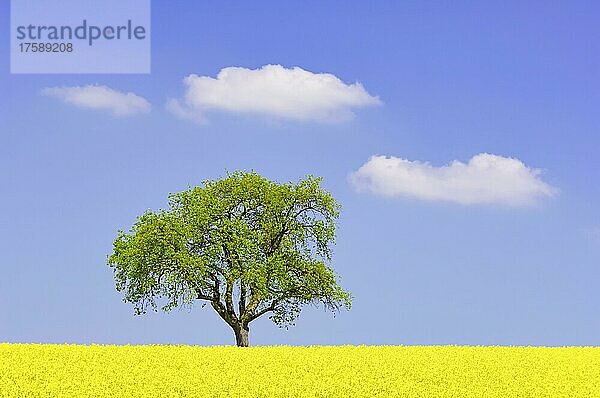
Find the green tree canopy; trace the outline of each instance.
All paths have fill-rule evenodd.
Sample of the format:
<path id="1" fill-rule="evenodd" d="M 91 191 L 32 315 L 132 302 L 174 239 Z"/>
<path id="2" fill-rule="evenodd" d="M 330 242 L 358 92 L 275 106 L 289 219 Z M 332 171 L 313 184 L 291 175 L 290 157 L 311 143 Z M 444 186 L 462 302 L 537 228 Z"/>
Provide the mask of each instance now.
<path id="1" fill-rule="evenodd" d="M 252 172 L 233 172 L 221 180 L 204 181 L 202 186 L 169 195 L 169 210 L 146 211 L 128 232 L 119 231 L 107 263 L 113 268 L 117 291 L 124 292 L 124 301 L 134 304 L 136 314 L 145 313 L 149 307 L 157 311 L 159 304 L 166 311 L 181 305 L 189 305 L 197 300 L 208 302 L 224 321 L 234 330 L 237 346 L 248 346 L 249 323 L 266 313 L 280 327 L 292 324 L 304 305 L 321 303 L 332 311 L 350 307 L 351 295 L 339 286 L 330 264 L 335 235 L 335 224 L 340 207 L 331 195 L 320 186 L 322 179 L 309 176 L 295 184 L 278 184 Z"/>

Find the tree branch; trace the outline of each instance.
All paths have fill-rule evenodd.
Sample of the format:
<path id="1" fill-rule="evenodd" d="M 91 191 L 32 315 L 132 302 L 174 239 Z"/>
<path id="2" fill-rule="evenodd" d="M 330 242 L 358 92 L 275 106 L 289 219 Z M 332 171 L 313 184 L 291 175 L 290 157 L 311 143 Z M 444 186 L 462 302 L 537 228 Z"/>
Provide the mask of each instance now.
<path id="1" fill-rule="evenodd" d="M 226 283 L 225 304 L 228 313 L 235 319 L 236 317 L 233 301 L 233 286 L 234 282 L 232 279 L 228 279 Z"/>
<path id="2" fill-rule="evenodd" d="M 242 280 L 240 280 L 240 296 L 238 306 L 238 312 L 240 315 L 240 319 L 245 312 L 246 308 L 246 296 L 247 292 L 246 290 L 246 286 Z"/>
<path id="3" fill-rule="evenodd" d="M 250 316 L 248 322 L 252 321 L 263 315 L 268 312 L 273 311 L 276 309 L 276 306 L 278 302 L 277 300 L 274 300 L 269 306 Z"/>
<path id="4" fill-rule="evenodd" d="M 199 289 L 198 291 L 197 298 L 198 300 L 215 301 L 215 298 L 212 296 L 210 296 L 203 294 L 202 293 Z"/>

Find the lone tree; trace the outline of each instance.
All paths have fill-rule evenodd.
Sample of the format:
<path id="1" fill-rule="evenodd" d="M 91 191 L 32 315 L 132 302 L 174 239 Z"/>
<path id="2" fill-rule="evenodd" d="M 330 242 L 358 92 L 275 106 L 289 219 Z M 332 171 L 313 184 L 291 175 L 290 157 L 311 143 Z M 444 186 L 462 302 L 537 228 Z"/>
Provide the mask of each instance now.
<path id="1" fill-rule="evenodd" d="M 165 311 L 180 306 L 190 306 L 196 299 L 208 303 L 233 330 L 238 346 L 248 346 L 249 323 L 263 315 L 270 314 L 270 319 L 280 327 L 293 324 L 303 305 L 322 303 L 328 310 L 337 311 L 342 307 L 350 308 L 351 295 L 339 286 L 333 271 L 329 266 L 335 234 L 335 221 L 339 214 L 339 206 L 331 195 L 320 186 L 321 179 L 309 176 L 295 184 L 278 184 L 255 173 L 235 172 L 220 180 L 203 182 L 203 186 L 169 195 L 169 209 L 156 212 L 146 211 L 127 233 L 120 230 L 113 246 L 113 252 L 108 258 L 108 265 L 113 268 L 117 291 L 124 291 L 124 301 L 134 304 L 136 314 L 144 314 L 149 307 L 156 311 L 158 299 Z"/>

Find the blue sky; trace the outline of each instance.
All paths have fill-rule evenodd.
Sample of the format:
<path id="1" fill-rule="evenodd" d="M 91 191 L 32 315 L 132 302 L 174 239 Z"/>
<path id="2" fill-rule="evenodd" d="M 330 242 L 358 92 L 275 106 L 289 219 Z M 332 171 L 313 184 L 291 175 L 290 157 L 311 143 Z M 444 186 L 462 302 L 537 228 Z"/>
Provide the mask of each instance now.
<path id="1" fill-rule="evenodd" d="M 600 30 L 596 24 L 600 8 L 595 2 L 382 2 L 232 2 L 154 1 L 152 7 L 152 73 L 147 75 L 10 75 L 9 70 L 9 2 L 1 2 L 0 79 L 0 253 L 0 341 L 18 342 L 231 344 L 234 337 L 226 325 L 207 307 L 134 317 L 132 307 L 122 303 L 105 260 L 118 229 L 127 229 L 143 210 L 165 207 L 167 194 L 224 174 L 225 170 L 253 169 L 277 181 L 295 181 L 307 174 L 323 175 L 325 187 L 344 205 L 332 265 L 355 298 L 352 310 L 334 316 L 320 309 L 307 307 L 293 329 L 280 330 L 265 318 L 252 323 L 251 344 L 431 344 L 600 345 L 600 330 L 598 281 L 600 277 L 600 161 L 597 154 L 600 143 Z M 216 77 L 222 68 L 239 67 L 254 70 L 270 64 L 337 76 L 345 86 L 359 81 L 368 95 L 379 98 L 382 104 L 354 108 L 355 117 L 340 121 L 304 120 L 247 112 L 210 111 L 203 124 L 178 117 L 164 107 L 170 98 L 183 99 L 186 75 Z M 529 178 L 553 188 L 553 194 L 536 196 L 527 206 L 494 201 L 468 203 L 397 193 L 383 195 L 375 189 L 357 190 L 348 177 L 376 155 L 429 163 L 429 169 L 410 162 L 426 177 L 431 171 L 434 185 L 441 181 L 439 168 L 455 161 L 466 163 L 481 152 L 518 160 Z M 94 84 L 136 94 L 152 105 L 150 111 L 124 117 L 71 105 L 40 92 L 49 87 L 78 87 Z M 504 186 L 479 178 L 465 183 L 459 170 L 457 178 L 475 193 Z M 399 184 L 394 174 L 381 183 Z"/>

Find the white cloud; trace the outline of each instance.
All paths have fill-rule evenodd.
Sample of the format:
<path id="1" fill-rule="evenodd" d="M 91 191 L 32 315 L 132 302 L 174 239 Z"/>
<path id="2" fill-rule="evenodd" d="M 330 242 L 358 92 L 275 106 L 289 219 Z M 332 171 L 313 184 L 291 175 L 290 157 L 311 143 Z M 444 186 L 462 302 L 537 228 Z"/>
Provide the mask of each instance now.
<path id="1" fill-rule="evenodd" d="M 313 73 L 297 67 L 287 68 L 280 65 L 267 65 L 257 69 L 248 69 L 240 67 L 229 67 L 222 69 L 216 77 L 189 75 L 184 80 L 186 90 L 184 98 L 180 100 L 170 99 L 166 108 L 179 117 L 192 119 L 197 122 L 204 122 L 208 111 L 219 111 L 243 114 L 258 114 L 280 118 L 306 121 L 333 122 L 348 120 L 354 116 L 353 109 L 380 104 L 380 100 L 367 92 L 360 83 L 346 84 L 334 75 L 326 73 Z"/>
<path id="2" fill-rule="evenodd" d="M 528 168 L 521 160 L 484 153 L 481 153 L 471 158 L 466 164 L 456 160 L 445 166 L 436 167 L 426 162 L 414 161 L 394 157 L 373 156 L 363 165 L 349 176 L 350 182 L 358 192 L 368 192 L 389 197 L 406 197 L 432 201 L 445 201 L 463 204 L 502 204 L 512 206 L 527 206 L 535 204 L 542 197 L 551 197 L 558 193 L 557 189 L 540 180 L 541 170 Z"/>
<path id="3" fill-rule="evenodd" d="M 166 104 L 166 109 L 173 114 L 179 118 L 183 119 L 187 119 L 192 121 L 198 124 L 206 124 L 207 120 L 203 113 L 190 109 L 189 107 L 181 104 L 179 100 L 173 99 L 169 99 Z"/>
<path id="4" fill-rule="evenodd" d="M 106 86 L 91 85 L 86 86 L 64 87 L 58 87 L 46 88 L 41 91 L 43 95 L 54 97 L 62 100 L 66 103 L 83 108 L 108 111 L 114 116 L 118 117 L 131 116 L 141 113 L 146 113 L 150 111 L 151 107 L 150 103 L 144 98 L 130 92 L 124 93 L 110 88 Z"/>

